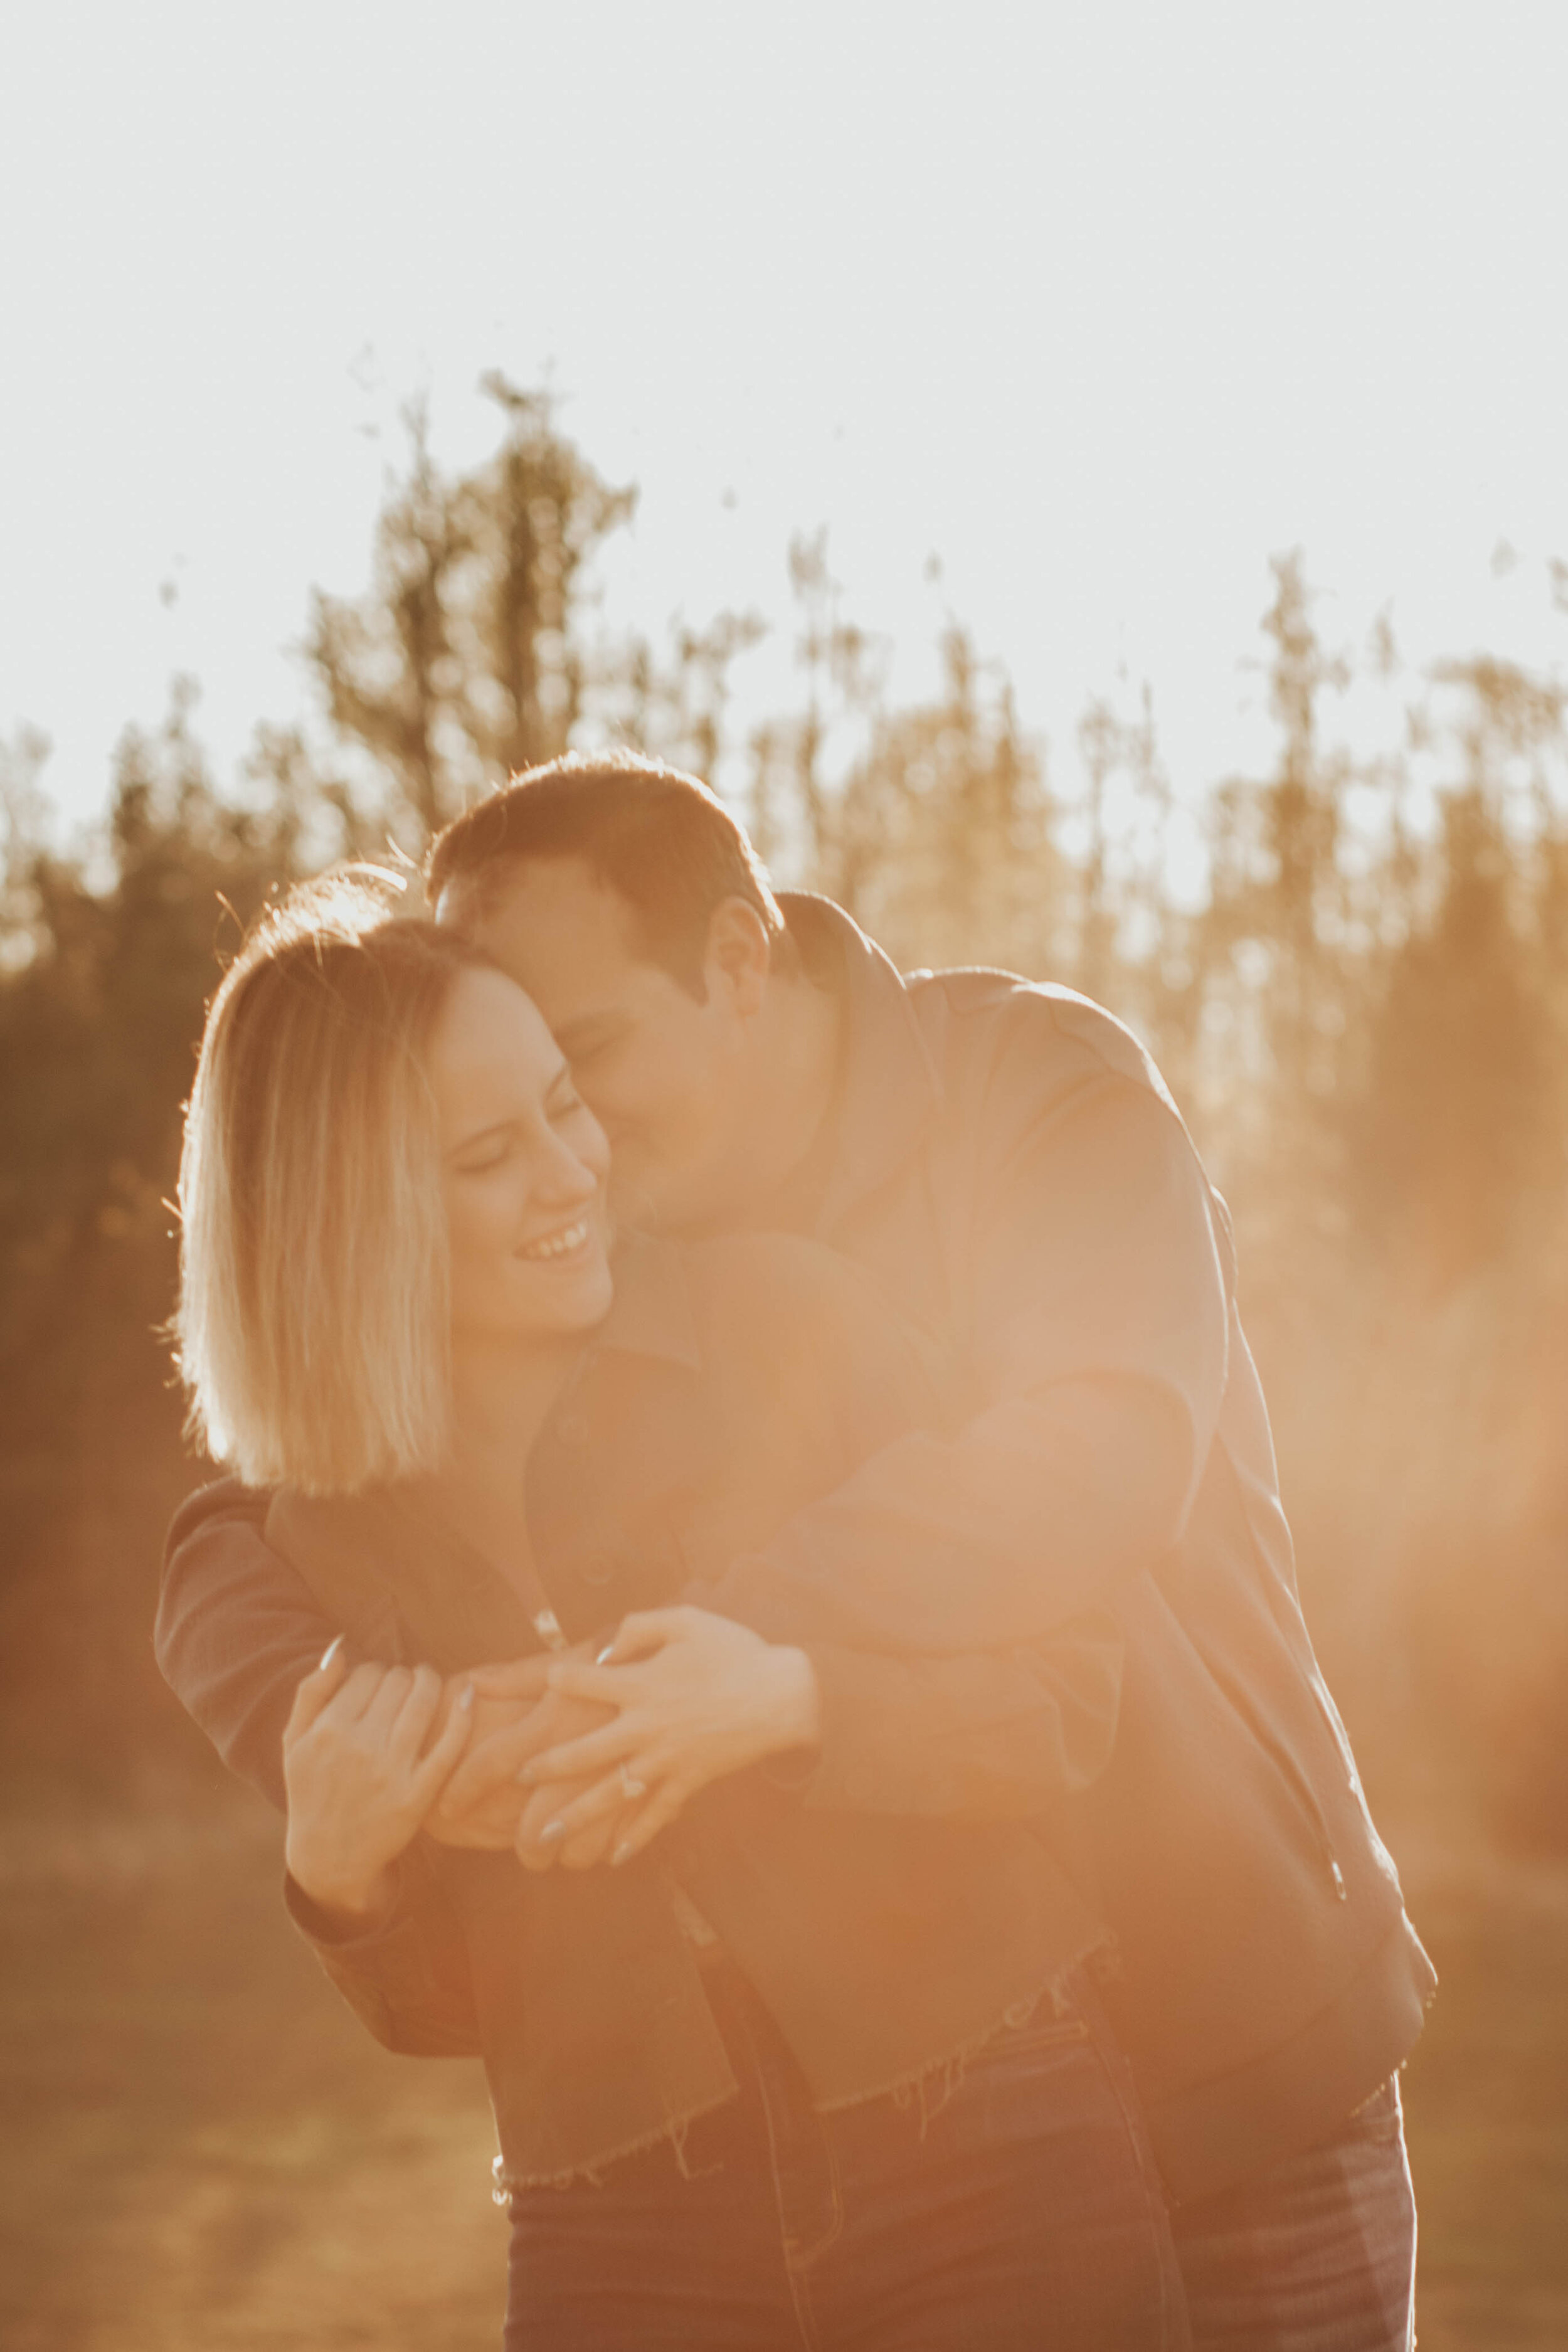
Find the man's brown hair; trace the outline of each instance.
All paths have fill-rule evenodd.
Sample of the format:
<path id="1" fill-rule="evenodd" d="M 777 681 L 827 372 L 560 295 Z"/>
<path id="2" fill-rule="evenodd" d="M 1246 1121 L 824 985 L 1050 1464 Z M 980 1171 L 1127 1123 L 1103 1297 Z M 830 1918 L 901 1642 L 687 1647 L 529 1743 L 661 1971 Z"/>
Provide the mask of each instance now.
<path id="1" fill-rule="evenodd" d="M 703 961 L 712 913 L 726 898 L 740 898 L 756 911 L 768 931 L 777 968 L 791 969 L 789 935 L 764 869 L 743 829 L 708 787 L 689 774 L 628 750 L 597 754 L 571 754 L 519 774 L 449 824 L 432 844 L 426 866 L 426 890 L 433 906 L 450 894 L 458 922 L 485 913 L 511 867 L 531 860 L 579 857 L 633 909 L 647 959 L 668 971 L 700 1002 L 704 1000 Z"/>

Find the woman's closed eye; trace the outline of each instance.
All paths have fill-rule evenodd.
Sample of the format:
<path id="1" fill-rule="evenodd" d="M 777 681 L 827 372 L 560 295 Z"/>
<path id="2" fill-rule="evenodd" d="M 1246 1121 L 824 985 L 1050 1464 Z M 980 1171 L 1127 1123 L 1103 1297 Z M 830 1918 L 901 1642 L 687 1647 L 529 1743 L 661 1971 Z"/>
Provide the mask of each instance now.
<path id="1" fill-rule="evenodd" d="M 517 1136 L 510 1129 L 497 1131 L 479 1140 L 467 1150 L 458 1156 L 452 1163 L 458 1175 L 481 1175 L 502 1166 L 511 1155 L 516 1147 Z"/>

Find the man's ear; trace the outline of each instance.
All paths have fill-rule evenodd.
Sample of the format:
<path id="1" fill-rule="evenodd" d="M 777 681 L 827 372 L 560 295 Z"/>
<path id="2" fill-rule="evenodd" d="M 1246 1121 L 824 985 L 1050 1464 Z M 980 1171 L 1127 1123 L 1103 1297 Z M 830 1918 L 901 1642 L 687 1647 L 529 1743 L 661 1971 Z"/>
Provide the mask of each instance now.
<path id="1" fill-rule="evenodd" d="M 703 966 L 710 992 L 717 985 L 742 1016 L 754 1015 L 761 1008 L 771 967 L 771 946 L 768 931 L 758 911 L 739 896 L 722 899 L 710 918 Z"/>

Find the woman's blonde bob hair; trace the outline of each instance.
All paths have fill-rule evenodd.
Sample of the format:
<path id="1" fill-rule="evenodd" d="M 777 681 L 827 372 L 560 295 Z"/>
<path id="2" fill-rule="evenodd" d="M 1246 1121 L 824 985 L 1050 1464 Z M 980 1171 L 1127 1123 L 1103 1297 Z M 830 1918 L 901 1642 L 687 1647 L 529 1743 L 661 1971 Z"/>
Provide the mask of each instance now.
<path id="1" fill-rule="evenodd" d="M 179 1303 L 174 1323 L 181 1376 L 189 1398 L 187 1431 L 252 1486 L 289 1485 L 312 1495 L 342 1494 L 435 1468 L 447 1444 L 450 1362 L 448 1244 L 434 1104 L 424 1069 L 425 1046 L 458 973 L 489 961 L 457 931 L 396 918 L 393 877 L 381 883 L 362 869 L 298 887 L 258 921 L 210 1005 L 185 1126 L 179 1188 L 182 1235 Z"/>

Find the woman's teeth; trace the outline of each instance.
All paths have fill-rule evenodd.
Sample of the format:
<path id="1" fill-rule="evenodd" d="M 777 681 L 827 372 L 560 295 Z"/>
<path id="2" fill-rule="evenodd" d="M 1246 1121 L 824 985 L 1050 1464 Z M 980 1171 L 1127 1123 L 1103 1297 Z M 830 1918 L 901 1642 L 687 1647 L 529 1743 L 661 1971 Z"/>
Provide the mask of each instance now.
<path id="1" fill-rule="evenodd" d="M 570 1254 L 582 1246 L 587 1240 L 590 1230 L 590 1221 L 585 1217 L 572 1225 L 524 1246 L 518 1255 L 529 1260 L 548 1260 Z"/>

